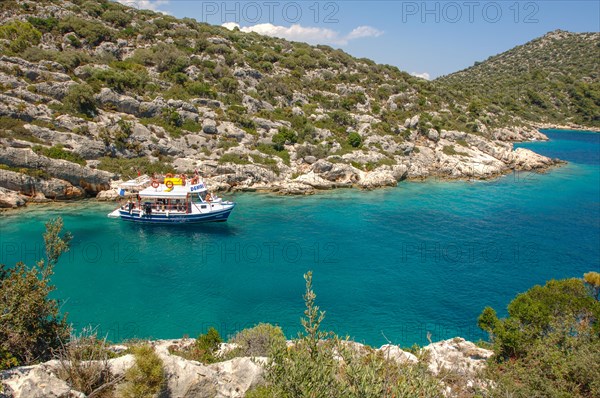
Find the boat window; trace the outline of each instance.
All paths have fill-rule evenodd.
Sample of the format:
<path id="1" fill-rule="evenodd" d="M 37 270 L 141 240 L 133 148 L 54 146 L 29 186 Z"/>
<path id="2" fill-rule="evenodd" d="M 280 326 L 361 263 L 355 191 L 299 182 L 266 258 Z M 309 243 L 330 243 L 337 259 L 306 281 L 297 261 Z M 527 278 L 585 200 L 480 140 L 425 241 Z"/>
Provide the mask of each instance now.
<path id="1" fill-rule="evenodd" d="M 206 209 L 207 207 L 207 205 L 201 205 L 201 209 Z"/>

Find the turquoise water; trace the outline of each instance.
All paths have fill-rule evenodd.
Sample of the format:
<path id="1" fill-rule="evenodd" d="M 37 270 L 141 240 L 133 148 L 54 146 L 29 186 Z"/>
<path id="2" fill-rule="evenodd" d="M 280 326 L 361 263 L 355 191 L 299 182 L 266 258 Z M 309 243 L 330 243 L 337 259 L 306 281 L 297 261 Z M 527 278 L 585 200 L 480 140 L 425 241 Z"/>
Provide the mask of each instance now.
<path id="1" fill-rule="evenodd" d="M 313 269 L 318 305 L 327 312 L 325 326 L 360 341 L 379 346 L 388 340 L 401 345 L 425 344 L 428 331 L 434 340 L 459 336 L 471 339 L 486 337 L 476 328 L 476 318 L 487 304 L 501 311 L 516 294 L 552 278 L 578 277 L 600 264 L 600 134 L 550 130 L 551 142 L 522 144 L 541 153 L 571 162 L 546 174 L 516 173 L 490 182 L 403 182 L 396 188 L 373 191 L 341 190 L 308 197 L 282 197 L 244 193 L 233 197 L 239 204 L 226 224 L 178 227 L 136 225 L 105 218 L 113 206 L 91 202 L 65 206 L 34 207 L 26 211 L 0 216 L 0 262 L 10 264 L 22 258 L 31 264 L 42 255 L 43 220 L 62 214 L 66 228 L 74 234 L 73 248 L 58 264 L 54 278 L 62 308 L 76 328 L 92 324 L 114 341 L 133 337 L 176 338 L 186 334 L 194 336 L 214 325 L 226 336 L 262 321 L 281 325 L 289 336 L 296 334 L 303 309 L 304 272 Z"/>

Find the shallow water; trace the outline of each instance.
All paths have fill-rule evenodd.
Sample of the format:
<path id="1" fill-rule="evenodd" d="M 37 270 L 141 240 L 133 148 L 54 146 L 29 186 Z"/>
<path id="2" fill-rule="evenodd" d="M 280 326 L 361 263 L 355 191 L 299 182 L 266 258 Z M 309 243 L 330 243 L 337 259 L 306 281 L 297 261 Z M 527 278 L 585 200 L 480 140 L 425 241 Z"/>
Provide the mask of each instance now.
<path id="1" fill-rule="evenodd" d="M 600 134 L 549 130 L 550 142 L 519 144 L 543 154 L 571 162 L 546 174 L 518 173 L 487 182 L 401 182 L 398 187 L 374 191 L 340 190 L 307 197 L 280 197 L 271 195 L 243 194 L 228 197 L 239 203 L 226 224 L 172 227 L 129 224 L 105 217 L 113 205 L 87 202 L 66 206 L 45 206 L 0 216 L 0 262 L 10 265 L 21 258 L 30 264 L 43 255 L 41 235 L 44 221 L 60 214 L 74 237 L 72 250 L 59 261 L 54 278 L 62 308 L 76 328 L 92 324 L 115 341 L 134 337 L 171 338 L 197 334 L 214 325 L 225 336 L 260 322 L 279 324 L 290 337 L 299 330 L 303 308 L 304 272 L 313 270 L 318 305 L 327 313 L 324 327 L 376 346 L 389 341 L 406 346 L 425 343 L 429 331 L 433 340 L 461 336 L 472 340 L 486 337 L 476 326 L 477 316 L 487 304 L 501 312 L 516 294 L 552 278 L 579 277 L 600 264 Z"/>

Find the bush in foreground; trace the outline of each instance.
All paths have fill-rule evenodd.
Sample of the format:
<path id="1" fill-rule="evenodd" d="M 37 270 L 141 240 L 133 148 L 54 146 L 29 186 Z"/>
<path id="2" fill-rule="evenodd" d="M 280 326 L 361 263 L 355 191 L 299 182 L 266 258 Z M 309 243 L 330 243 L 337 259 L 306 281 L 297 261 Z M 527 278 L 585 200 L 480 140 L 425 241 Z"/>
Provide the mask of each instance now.
<path id="1" fill-rule="evenodd" d="M 260 323 L 252 328 L 243 330 L 235 335 L 229 342 L 236 344 L 240 347 L 234 351 L 235 356 L 247 356 L 251 357 L 260 356 L 269 356 L 274 348 L 285 346 L 286 340 L 282 330 L 279 326 L 274 326 L 270 324 Z"/>
<path id="2" fill-rule="evenodd" d="M 98 339 L 95 333 L 90 328 L 86 328 L 78 335 L 72 335 L 69 342 L 58 350 L 58 357 L 60 365 L 58 373 L 58 377 L 66 381 L 72 388 L 89 396 L 111 396 L 114 384 L 120 380 L 112 375 L 108 360 L 116 355 L 108 349 L 108 345 L 106 339 Z"/>
<path id="3" fill-rule="evenodd" d="M 10 269 L 0 264 L 0 366 L 6 368 L 18 365 L 24 365 L 47 360 L 51 358 L 53 350 L 60 348 L 63 341 L 67 341 L 70 329 L 67 324 L 65 317 L 59 314 L 59 308 L 57 300 L 49 298 L 49 294 L 55 289 L 50 280 L 55 266 L 62 254 L 67 251 L 72 237 L 69 233 L 61 234 L 63 223 L 61 218 L 57 218 L 46 223 L 46 231 L 43 236 L 45 244 L 46 260 L 41 260 L 32 268 L 20 262 Z"/>
<path id="4" fill-rule="evenodd" d="M 331 332 L 322 331 L 320 327 L 325 315 L 315 303 L 316 296 L 312 289 L 312 272 L 305 274 L 306 286 L 306 293 L 304 297 L 306 308 L 302 322 L 304 330 L 288 349 L 285 345 L 275 346 L 271 361 L 267 368 L 267 386 L 262 386 L 249 393 L 249 397 L 276 397 L 280 398 L 311 397 L 351 398 L 410 397 L 437 397 L 441 395 L 440 383 L 428 373 L 425 364 L 409 365 L 401 365 L 385 358 L 382 353 L 367 347 L 358 348 L 349 340 L 340 338 Z"/>
<path id="5" fill-rule="evenodd" d="M 508 306 L 509 316 L 505 319 L 498 319 L 494 310 L 488 307 L 483 312 L 479 318 L 479 326 L 490 333 L 494 346 L 495 355 L 488 365 L 483 377 L 492 381 L 494 386 L 485 395 L 495 397 L 600 397 L 600 345 L 600 304 L 581 279 L 551 280 L 544 286 L 535 286 L 525 293 L 518 295 Z"/>
<path id="6" fill-rule="evenodd" d="M 125 383 L 120 391 L 119 397 L 127 398 L 146 398 L 157 397 L 165 387 L 165 372 L 163 367 L 163 363 L 151 345 L 146 344 L 131 348 L 135 358 L 135 364 L 125 373 Z"/>
<path id="7" fill-rule="evenodd" d="M 179 350 L 173 350 L 171 353 L 182 357 L 189 360 L 194 360 L 206 364 L 217 362 L 219 359 L 216 355 L 222 341 L 219 332 L 211 326 L 205 334 L 200 334 L 195 341 L 194 344 L 189 347 Z"/>

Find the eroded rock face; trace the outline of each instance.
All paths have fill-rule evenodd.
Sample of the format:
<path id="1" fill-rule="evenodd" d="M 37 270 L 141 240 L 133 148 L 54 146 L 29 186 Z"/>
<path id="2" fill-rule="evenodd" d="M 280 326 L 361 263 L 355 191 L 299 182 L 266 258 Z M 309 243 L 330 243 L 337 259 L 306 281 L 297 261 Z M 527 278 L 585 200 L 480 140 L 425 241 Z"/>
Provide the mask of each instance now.
<path id="1" fill-rule="evenodd" d="M 68 161 L 48 158 L 37 154 L 29 149 L 5 148 L 0 151 L 0 163 L 15 167 L 23 167 L 33 169 L 39 169 L 44 171 L 58 179 L 67 181 L 74 186 L 79 186 L 89 193 L 95 194 L 110 187 L 110 181 L 114 178 L 114 174 L 104 171 L 91 169 Z"/>

